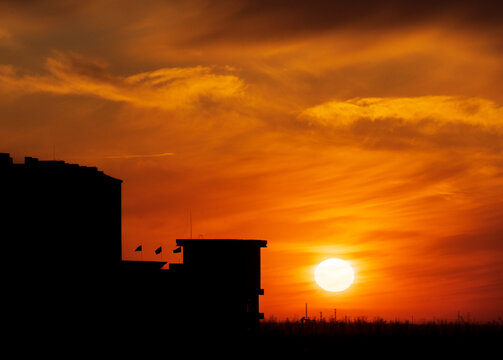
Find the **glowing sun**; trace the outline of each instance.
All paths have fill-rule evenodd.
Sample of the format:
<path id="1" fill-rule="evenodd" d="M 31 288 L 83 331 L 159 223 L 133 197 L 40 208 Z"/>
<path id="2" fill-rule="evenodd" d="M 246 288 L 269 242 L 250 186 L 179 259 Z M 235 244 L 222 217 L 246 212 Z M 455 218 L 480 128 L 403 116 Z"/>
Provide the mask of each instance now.
<path id="1" fill-rule="evenodd" d="M 314 275 L 316 283 L 323 289 L 330 292 L 338 292 L 346 289 L 354 282 L 354 272 L 349 263 L 343 260 L 335 258 L 331 258 L 322 262 L 316 267 Z"/>

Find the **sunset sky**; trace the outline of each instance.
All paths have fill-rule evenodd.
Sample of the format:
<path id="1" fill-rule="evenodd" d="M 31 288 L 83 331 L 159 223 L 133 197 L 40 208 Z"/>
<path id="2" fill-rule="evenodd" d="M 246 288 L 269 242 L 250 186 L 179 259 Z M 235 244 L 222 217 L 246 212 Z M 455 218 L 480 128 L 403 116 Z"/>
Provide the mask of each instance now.
<path id="1" fill-rule="evenodd" d="M 475 320 L 496 320 L 503 315 L 503 7 L 502 1 L 359 1 L 208 1 L 116 1 L 12 1 L 0 1 L 0 152 L 9 152 L 18 163 L 28 156 L 92 166 L 123 180 L 123 259 L 140 260 L 136 247 L 143 244 L 143 260 L 181 261 L 180 254 L 173 254 L 175 239 L 189 237 L 191 212 L 193 237 L 267 239 L 269 245 L 262 250 L 262 287 L 266 290 L 260 301 L 260 311 L 277 319 L 303 317 L 306 303 L 311 317 L 320 315 L 359 316 L 410 319 L 456 318 L 459 311 Z M 355 270 L 355 283 L 339 294 L 324 291 L 314 283 L 314 266 L 331 256 L 349 261 Z M 161 245 L 163 254 L 153 253 Z"/>

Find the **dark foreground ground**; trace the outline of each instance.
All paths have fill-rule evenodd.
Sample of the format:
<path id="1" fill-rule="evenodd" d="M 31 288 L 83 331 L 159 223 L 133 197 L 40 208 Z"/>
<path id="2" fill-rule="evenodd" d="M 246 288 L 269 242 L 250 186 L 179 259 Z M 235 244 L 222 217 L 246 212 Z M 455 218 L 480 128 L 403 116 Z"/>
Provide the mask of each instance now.
<path id="1" fill-rule="evenodd" d="M 219 355 L 237 359 L 247 359 L 273 356 L 281 359 L 296 358 L 318 358 L 322 356 L 332 359 L 347 357 L 365 358 L 379 356 L 404 359 L 413 358 L 443 357 L 454 359 L 460 356 L 469 356 L 479 359 L 499 358 L 503 347 L 503 323 L 478 324 L 474 323 L 436 323 L 414 324 L 405 322 L 361 321 L 353 322 L 262 322 L 258 328 L 253 330 L 241 330 L 206 324 L 202 326 L 192 325 L 183 330 L 166 327 L 151 335 L 144 332 L 141 355 L 148 353 L 157 357 L 168 353 L 179 357 L 197 355 L 202 358 L 212 355 Z M 134 351 L 135 337 L 129 338 L 125 336 L 122 345 L 129 344 Z"/>
<path id="2" fill-rule="evenodd" d="M 266 358 L 289 359 L 293 358 L 316 359 L 374 358 L 379 357 L 403 359 L 415 358 L 419 359 L 438 358 L 455 359 L 468 356 L 475 359 L 500 359 L 503 346 L 503 323 L 499 322 L 481 324 L 477 323 L 450 323 L 444 322 L 413 324 L 405 322 L 365 321 L 341 322 L 263 322 L 255 329 L 240 329 L 224 325 L 220 322 L 188 323 L 181 326 L 163 322 L 140 322 L 103 325 L 98 322 L 81 328 L 48 327 L 44 332 L 31 332 L 31 338 L 15 336 L 22 341 L 15 348 L 22 352 L 27 350 L 38 357 L 48 354 L 58 357 L 78 358 L 177 359 L 220 359 L 241 359 Z"/>
<path id="3" fill-rule="evenodd" d="M 366 357 L 374 355 L 381 355 L 398 358 L 423 357 L 444 355 L 451 358 L 455 356 L 474 355 L 481 359 L 494 357 L 494 350 L 500 353 L 503 345 L 503 324 L 499 323 L 478 324 L 472 323 L 455 323 L 441 322 L 435 323 L 413 324 L 406 322 L 362 321 L 352 322 L 313 322 L 304 324 L 283 322 L 279 323 L 267 322 L 261 324 L 261 330 L 257 337 L 265 351 L 280 353 L 315 355 L 335 354 L 362 357 Z"/>

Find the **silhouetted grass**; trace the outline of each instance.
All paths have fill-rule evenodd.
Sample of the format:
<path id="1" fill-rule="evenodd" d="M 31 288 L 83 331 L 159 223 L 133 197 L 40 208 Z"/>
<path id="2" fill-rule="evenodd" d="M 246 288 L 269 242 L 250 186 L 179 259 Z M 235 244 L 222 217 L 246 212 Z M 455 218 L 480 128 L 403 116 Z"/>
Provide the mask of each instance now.
<path id="1" fill-rule="evenodd" d="M 263 321 L 254 337 L 257 346 L 262 347 L 263 351 L 287 354 L 323 354 L 335 352 L 344 353 L 350 355 L 365 355 L 381 353 L 389 355 L 422 355 L 443 353 L 449 355 L 470 353 L 480 355 L 485 353 L 489 354 L 499 348 L 503 343 L 503 324 L 499 322 L 485 323 L 431 322 L 416 324 L 408 322 L 390 322 L 379 319 L 372 321 L 360 319 L 346 322 L 324 321 L 292 322 Z"/>
<path id="2" fill-rule="evenodd" d="M 499 322 L 479 323 L 436 321 L 414 324 L 407 321 L 403 322 L 397 321 L 387 321 L 380 319 L 369 321 L 362 319 L 357 319 L 352 321 L 309 321 L 305 322 L 295 321 L 265 321 L 261 323 L 260 327 L 263 333 L 273 333 L 284 336 L 301 336 L 305 337 L 316 336 L 436 336 L 479 336 L 500 333 L 503 331 L 503 323 Z"/>
<path id="3" fill-rule="evenodd" d="M 186 356 L 194 355 L 207 357 L 211 355 L 230 355 L 232 359 L 254 358 L 270 355 L 277 356 L 281 359 L 302 358 L 316 358 L 321 355 L 332 358 L 352 357 L 363 358 L 381 356 L 400 358 L 423 358 L 444 356 L 449 359 L 467 355 L 473 356 L 477 359 L 491 358 L 500 353 L 503 342 L 503 322 L 481 323 L 469 323 L 438 321 L 415 324 L 409 322 L 387 321 L 379 319 L 372 321 L 361 319 L 346 322 L 324 321 L 310 322 L 284 321 L 261 321 L 258 327 L 251 329 L 237 328 L 217 319 L 205 321 L 185 322 L 182 326 L 160 322 L 156 326 L 137 324 L 121 329 L 122 335 L 119 339 L 119 347 L 129 354 L 134 349 L 138 349 L 140 354 L 148 352 L 156 355 L 175 354 Z"/>

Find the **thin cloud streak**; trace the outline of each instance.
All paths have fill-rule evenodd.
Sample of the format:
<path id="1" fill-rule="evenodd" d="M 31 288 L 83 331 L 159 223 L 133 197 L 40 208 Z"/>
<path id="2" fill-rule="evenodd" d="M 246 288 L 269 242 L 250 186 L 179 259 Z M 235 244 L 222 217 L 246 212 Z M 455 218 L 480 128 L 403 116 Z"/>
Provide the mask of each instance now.
<path id="1" fill-rule="evenodd" d="M 151 158 L 160 157 L 173 156 L 176 154 L 172 153 L 161 153 L 157 154 L 149 154 L 143 155 L 139 154 L 135 155 L 126 155 L 108 156 L 105 158 L 109 159 L 125 159 L 144 158 Z"/>

